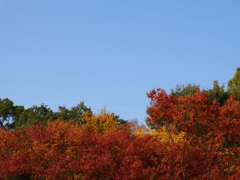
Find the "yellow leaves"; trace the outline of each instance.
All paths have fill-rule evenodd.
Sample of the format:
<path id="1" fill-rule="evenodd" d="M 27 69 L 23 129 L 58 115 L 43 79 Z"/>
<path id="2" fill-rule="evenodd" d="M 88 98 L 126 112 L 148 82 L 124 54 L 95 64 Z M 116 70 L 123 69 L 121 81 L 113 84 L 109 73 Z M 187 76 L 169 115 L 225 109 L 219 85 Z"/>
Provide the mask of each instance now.
<path id="1" fill-rule="evenodd" d="M 176 130 L 174 131 L 170 131 L 165 127 L 167 126 L 163 126 L 160 130 L 152 130 L 150 131 L 150 135 L 154 136 L 158 141 L 163 142 L 174 142 L 176 143 L 182 140 L 184 140 L 185 134 L 185 132 L 177 132 Z"/>
<path id="2" fill-rule="evenodd" d="M 89 116 L 90 111 L 89 113 L 88 111 L 83 114 L 83 121 L 86 122 L 85 125 L 86 126 L 90 125 L 91 126 L 98 132 L 106 134 L 104 133 L 106 133 L 118 131 L 119 127 L 119 125 L 116 121 L 115 119 L 116 117 L 114 113 L 107 113 L 105 108 L 101 110 L 100 109 L 100 114 L 95 114 L 91 116 Z"/>
<path id="3" fill-rule="evenodd" d="M 238 161 L 238 156 L 236 156 L 236 154 L 230 149 L 223 148 L 221 152 L 219 152 L 219 156 L 220 155 L 223 162 L 224 162 L 223 165 L 224 169 L 222 170 L 225 172 L 229 172 L 227 173 L 237 171 L 239 170 L 239 168 L 236 163 L 237 159 Z"/>
<path id="4" fill-rule="evenodd" d="M 128 123 L 130 130 L 131 134 L 132 134 L 136 137 L 143 137 L 147 135 L 149 130 L 145 125 L 138 125 L 138 124 L 137 120 L 134 120 Z"/>
<path id="5" fill-rule="evenodd" d="M 147 135 L 149 130 L 148 129 L 146 126 L 142 125 L 138 127 L 137 127 L 136 131 L 133 132 L 133 135 L 137 137 L 143 137 Z"/>
<path id="6" fill-rule="evenodd" d="M 132 133 L 135 137 L 143 137 L 147 135 L 150 135 L 157 139 L 160 142 L 172 142 L 176 143 L 185 139 L 185 132 L 178 132 L 174 126 L 171 126 L 171 128 L 167 128 L 167 126 L 163 126 L 159 129 L 157 130 L 149 128 L 144 125 L 138 125 L 137 121 L 134 121 L 129 124 L 131 124 L 130 126 Z"/>
<path id="7" fill-rule="evenodd" d="M 77 173 L 79 174 L 74 173 L 73 175 L 68 175 L 70 176 L 66 177 L 67 180 L 71 180 L 74 179 L 79 180 L 84 179 L 81 174 L 83 173 Z"/>
<path id="8" fill-rule="evenodd" d="M 142 130 L 138 130 L 140 131 L 136 131 L 132 134 L 136 137 L 144 137 L 146 134 L 146 132 Z"/>

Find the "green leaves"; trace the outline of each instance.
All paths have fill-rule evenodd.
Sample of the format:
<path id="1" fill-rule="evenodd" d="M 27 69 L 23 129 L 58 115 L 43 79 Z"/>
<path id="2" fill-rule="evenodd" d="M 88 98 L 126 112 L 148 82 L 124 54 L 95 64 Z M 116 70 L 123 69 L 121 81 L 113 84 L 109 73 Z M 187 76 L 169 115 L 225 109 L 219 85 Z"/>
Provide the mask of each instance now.
<path id="1" fill-rule="evenodd" d="M 36 124 L 43 123 L 45 123 L 49 121 L 53 121 L 55 118 L 54 119 L 54 114 L 52 110 L 45 105 L 42 105 L 38 107 L 37 106 L 33 106 L 33 107 L 27 109 L 20 113 L 18 121 L 17 119 L 14 124 L 16 129 L 21 128 L 22 128 Z"/>
<path id="2" fill-rule="evenodd" d="M 7 98 L 5 99 L 0 99 L 0 126 L 5 125 L 11 128 L 13 128 L 13 123 L 19 119 L 19 115 L 24 111 L 24 107 L 22 106 L 14 106 L 14 103 L 10 100 Z"/>
<path id="3" fill-rule="evenodd" d="M 236 70 L 236 72 L 233 78 L 228 81 L 228 88 L 229 92 L 236 95 L 239 101 L 240 99 L 240 70 L 239 66 Z"/>

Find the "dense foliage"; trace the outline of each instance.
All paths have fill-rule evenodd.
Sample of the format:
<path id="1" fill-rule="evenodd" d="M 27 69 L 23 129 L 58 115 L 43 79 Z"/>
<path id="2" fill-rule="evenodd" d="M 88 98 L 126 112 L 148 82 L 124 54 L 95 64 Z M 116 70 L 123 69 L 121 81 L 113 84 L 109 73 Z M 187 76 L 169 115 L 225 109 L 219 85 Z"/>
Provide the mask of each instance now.
<path id="1" fill-rule="evenodd" d="M 234 77 L 229 80 L 227 91 L 215 81 L 212 89 L 206 90 L 200 90 L 199 86 L 191 85 L 179 87 L 169 94 L 163 89 L 154 89 L 146 94 L 150 99 L 150 105 L 147 109 L 148 116 L 146 120 L 149 126 L 139 125 L 134 121 L 127 123 L 113 113 L 107 113 L 105 109 L 101 110 L 99 114 L 95 114 L 82 103 L 69 110 L 64 107 L 59 107 L 59 112 L 54 112 L 46 106 L 34 107 L 27 109 L 21 106 L 14 106 L 13 102 L 8 99 L 0 100 L 0 116 L 1 120 L 0 137 L 0 179 L 12 180 L 29 179 L 44 179 L 53 180 L 58 179 L 62 180 L 69 179 L 97 179 L 116 180 L 128 179 L 136 180 L 141 179 L 152 180 L 159 179 L 163 180 L 206 179 L 212 180 L 226 179 L 235 180 L 240 179 L 240 113 L 239 90 L 240 74 L 239 67 Z"/>
<path id="2" fill-rule="evenodd" d="M 37 124 L 42 123 L 52 122 L 56 120 L 64 120 L 72 124 L 76 124 L 80 125 L 86 123 L 85 118 L 86 120 L 86 114 L 89 118 L 90 117 L 94 116 L 92 111 L 90 107 L 85 106 L 84 102 L 79 103 L 77 106 L 75 106 L 70 109 L 68 109 L 64 106 L 59 106 L 59 111 L 57 112 L 53 112 L 50 108 L 43 104 L 40 106 L 34 106 L 26 109 L 22 106 L 15 106 L 13 102 L 7 98 L 5 99 L 0 99 L 0 126 L 3 125 L 7 126 L 8 128 L 15 129 L 19 129 L 33 125 Z M 121 119 L 116 114 L 112 113 L 113 118 L 118 124 L 122 124 L 122 125 L 127 123 L 128 122 L 122 119 Z M 84 114 L 85 119 L 82 118 Z M 108 116 L 111 114 L 107 115 Z"/>

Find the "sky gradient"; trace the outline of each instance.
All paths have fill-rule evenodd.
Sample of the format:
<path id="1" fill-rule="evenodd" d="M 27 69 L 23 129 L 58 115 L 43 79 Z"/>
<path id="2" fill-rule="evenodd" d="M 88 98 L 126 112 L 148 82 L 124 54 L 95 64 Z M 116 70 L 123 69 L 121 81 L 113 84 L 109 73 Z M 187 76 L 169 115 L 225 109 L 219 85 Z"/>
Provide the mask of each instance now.
<path id="1" fill-rule="evenodd" d="M 107 0 L 98 1 L 82 0 L 62 1 L 64 0 L 40 1 L 25 0 L 21 1 L 4 0 L 0 2 L 0 55 L 1 69 L 0 74 L 1 80 L 0 99 L 8 98 L 18 105 L 23 105 L 27 107 L 44 104 L 57 111 L 59 105 L 69 108 L 75 106 L 82 101 L 95 112 L 106 107 L 107 111 L 115 113 L 125 120 L 137 119 L 141 123 L 145 123 L 145 111 L 150 102 L 145 93 L 154 88 L 163 88 L 169 92 L 179 84 L 185 85 L 189 83 L 199 84 L 203 88 L 211 88 L 214 80 L 218 80 L 220 84 L 225 83 L 232 78 L 240 64 L 240 1 L 236 0 L 228 1 L 219 0 L 207 1 L 208 0 L 198 1 L 182 0 L 165 1 L 155 0 L 151 1 L 135 0 L 128 1 L 124 0 L 119 1 Z"/>

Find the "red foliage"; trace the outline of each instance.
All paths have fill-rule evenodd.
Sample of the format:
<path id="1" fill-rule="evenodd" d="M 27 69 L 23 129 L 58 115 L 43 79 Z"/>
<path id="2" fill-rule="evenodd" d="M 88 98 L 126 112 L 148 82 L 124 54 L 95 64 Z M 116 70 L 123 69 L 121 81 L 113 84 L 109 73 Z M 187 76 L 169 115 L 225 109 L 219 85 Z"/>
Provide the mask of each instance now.
<path id="1" fill-rule="evenodd" d="M 157 89 L 147 94 L 150 99 L 151 97 L 151 105 L 147 110 L 148 115 L 147 122 L 155 128 L 159 128 L 163 125 L 173 124 L 180 131 L 185 131 L 185 136 L 184 147 L 182 153 L 182 160 L 179 159 L 182 169 L 184 169 L 184 176 L 187 177 L 187 174 L 194 175 L 190 178 L 199 177 L 209 179 L 221 179 L 230 178 L 231 175 L 239 171 L 239 151 L 235 150 L 238 149 L 240 144 L 240 111 L 239 102 L 232 97 L 229 99 L 225 105 L 221 106 L 215 101 L 211 102 L 209 101 L 206 93 L 200 91 L 193 95 L 179 97 L 175 98 L 171 95 L 166 94 L 165 90 Z M 198 169 L 193 168 L 191 171 L 189 167 L 194 167 L 194 163 Z M 199 172 L 204 172 L 202 175 L 198 173 L 196 175 L 196 170 Z M 195 158 L 188 158 L 192 156 Z M 195 160 L 193 163 L 191 159 Z M 201 157 L 199 160 L 198 156 Z"/>
<path id="2" fill-rule="evenodd" d="M 151 98 L 151 106 L 146 110 L 149 115 L 147 121 L 156 128 L 161 128 L 162 125 L 174 124 L 178 131 L 185 131 L 185 138 L 177 142 L 160 142 L 155 138 L 149 135 L 136 138 L 132 136 L 127 128 L 121 128 L 115 132 L 110 132 L 105 134 L 99 133 L 91 126 L 83 126 L 73 125 L 63 121 L 55 121 L 47 124 L 49 126 L 37 125 L 14 131 L 4 128 L 0 129 L 0 179 L 14 179 L 20 176 L 23 176 L 34 179 L 40 178 L 45 179 L 112 179 L 120 180 L 139 179 L 151 180 L 160 179 L 166 180 L 171 179 L 239 179 L 240 171 L 240 150 L 239 146 L 240 142 L 239 136 L 240 130 L 240 117 L 239 102 L 231 98 L 222 106 L 215 102 L 209 102 L 205 93 L 199 92 L 194 95 L 176 98 L 167 94 L 164 90 L 158 89 L 148 93 L 148 97 Z"/>

